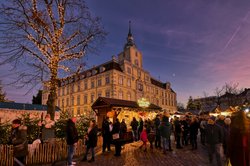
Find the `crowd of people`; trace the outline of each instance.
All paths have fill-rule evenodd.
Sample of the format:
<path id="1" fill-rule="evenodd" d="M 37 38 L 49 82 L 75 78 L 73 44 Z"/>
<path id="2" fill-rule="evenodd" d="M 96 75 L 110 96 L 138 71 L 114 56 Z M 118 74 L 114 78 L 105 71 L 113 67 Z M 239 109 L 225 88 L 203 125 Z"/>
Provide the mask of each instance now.
<path id="1" fill-rule="evenodd" d="M 140 117 L 138 122 L 135 116 L 129 124 L 126 124 L 124 119 L 120 122 L 118 118 L 112 123 L 109 118 L 104 118 L 102 123 L 101 134 L 103 139 L 102 150 L 103 153 L 110 152 L 112 143 L 115 147 L 115 152 L 114 156 L 118 157 L 121 156 L 122 147 L 126 142 L 127 137 L 126 133 L 132 132 L 133 142 L 141 141 L 141 145 L 139 148 L 146 152 L 148 149 L 148 143 L 151 150 L 156 149 L 161 150 L 163 154 L 167 154 L 167 151 L 171 152 L 174 149 L 189 149 L 194 151 L 198 149 L 197 139 L 200 140 L 201 145 L 207 150 L 207 154 L 208 162 L 212 164 L 215 163 L 214 158 L 215 157 L 217 166 L 221 166 L 225 163 L 234 166 L 250 166 L 250 120 L 244 111 L 239 111 L 228 117 L 221 115 L 216 117 L 207 115 L 199 116 L 192 115 L 176 116 L 172 117 L 167 113 L 159 114 L 152 120 L 148 119 L 144 120 Z M 22 125 L 20 120 L 18 118 L 12 122 L 12 128 L 11 132 L 10 143 L 14 145 L 14 155 L 17 160 L 23 163 L 26 155 L 28 153 L 27 136 L 27 127 Z M 95 162 L 95 147 L 97 146 L 98 134 L 98 128 L 95 120 L 91 120 L 85 137 L 84 137 L 86 148 L 82 161 L 87 161 L 88 153 L 91 150 L 91 158 L 89 162 Z M 68 165 L 73 165 L 77 164 L 73 160 L 74 150 L 75 146 L 78 141 L 78 132 L 75 125 L 77 119 L 73 117 L 67 120 L 67 129 L 66 127 L 68 150 L 68 157 L 67 161 Z M 131 130 L 128 130 L 127 126 L 130 126 Z"/>
<path id="2" fill-rule="evenodd" d="M 205 150 L 207 150 L 207 159 L 209 163 L 220 166 L 224 164 L 230 164 L 234 166 L 242 165 L 243 166 L 250 166 L 250 123 L 244 111 L 238 111 L 231 116 L 226 117 L 222 115 L 214 116 L 204 115 L 200 116 L 192 115 L 187 115 L 170 117 L 170 115 L 165 113 L 157 115 L 153 120 L 139 118 L 139 121 L 134 117 L 130 124 L 126 124 L 123 119 L 121 124 L 117 118 L 113 125 L 109 120 L 109 118 L 104 119 L 102 127 L 103 145 L 103 154 L 105 150 L 110 151 L 110 145 L 113 141 L 115 145 L 115 156 L 121 156 L 121 150 L 123 134 L 128 131 L 126 127 L 130 125 L 134 141 L 142 141 L 140 148 L 146 153 L 148 148 L 147 144 L 149 143 L 149 148 L 154 149 L 155 148 L 161 150 L 163 154 L 167 154 L 167 151 L 173 151 L 174 148 L 179 149 L 189 149 L 192 151 L 198 150 L 198 139 Z M 120 141 L 116 140 L 114 141 L 113 137 L 115 133 L 120 133 Z"/>

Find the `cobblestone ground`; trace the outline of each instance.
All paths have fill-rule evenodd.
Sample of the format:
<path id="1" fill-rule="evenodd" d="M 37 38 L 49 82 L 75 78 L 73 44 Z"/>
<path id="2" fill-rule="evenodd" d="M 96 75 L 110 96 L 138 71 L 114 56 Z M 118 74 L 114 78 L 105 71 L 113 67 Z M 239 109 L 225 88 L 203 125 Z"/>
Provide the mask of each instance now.
<path id="1" fill-rule="evenodd" d="M 79 166 L 86 166 L 90 165 L 103 166 L 141 166 L 139 165 L 148 166 L 158 166 L 162 165 L 167 166 L 208 166 L 208 160 L 205 147 L 200 144 L 197 150 L 191 150 L 191 145 L 186 146 L 182 149 L 176 149 L 172 146 L 174 150 L 171 152 L 167 152 L 167 154 L 163 154 L 161 150 L 157 149 L 152 149 L 154 150 L 149 149 L 149 144 L 148 147 L 148 151 L 146 152 L 139 148 L 142 142 L 134 142 L 136 143 L 126 144 L 122 152 L 120 157 L 114 157 L 114 148 L 112 148 L 112 152 L 107 152 L 103 154 L 100 152 L 97 153 L 95 162 L 91 163 L 85 162 L 77 162 Z M 90 155 L 89 158 L 90 160 Z"/>

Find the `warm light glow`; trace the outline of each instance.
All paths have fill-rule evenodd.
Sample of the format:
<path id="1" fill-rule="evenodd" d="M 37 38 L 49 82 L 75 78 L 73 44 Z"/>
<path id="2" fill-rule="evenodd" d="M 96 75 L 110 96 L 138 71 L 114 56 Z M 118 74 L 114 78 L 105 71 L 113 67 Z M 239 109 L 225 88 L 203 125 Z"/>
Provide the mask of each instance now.
<path id="1" fill-rule="evenodd" d="M 140 107 L 145 108 L 149 107 L 150 104 L 151 103 L 144 98 L 141 98 L 140 100 L 139 98 L 137 102 Z"/>
<path id="2" fill-rule="evenodd" d="M 247 113 L 249 113 L 249 108 L 246 108 L 245 111 Z"/>

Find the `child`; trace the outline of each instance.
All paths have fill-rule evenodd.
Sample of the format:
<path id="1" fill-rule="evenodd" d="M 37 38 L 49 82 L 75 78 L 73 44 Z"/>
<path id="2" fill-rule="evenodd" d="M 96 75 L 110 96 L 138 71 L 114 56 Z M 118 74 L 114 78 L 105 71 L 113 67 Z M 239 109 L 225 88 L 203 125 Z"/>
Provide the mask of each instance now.
<path id="1" fill-rule="evenodd" d="M 143 143 L 140 147 L 141 149 L 144 145 L 145 149 L 144 152 L 148 151 L 147 150 L 146 143 L 147 145 L 147 137 L 146 128 L 144 125 L 143 130 L 140 135 L 140 138 Z"/>

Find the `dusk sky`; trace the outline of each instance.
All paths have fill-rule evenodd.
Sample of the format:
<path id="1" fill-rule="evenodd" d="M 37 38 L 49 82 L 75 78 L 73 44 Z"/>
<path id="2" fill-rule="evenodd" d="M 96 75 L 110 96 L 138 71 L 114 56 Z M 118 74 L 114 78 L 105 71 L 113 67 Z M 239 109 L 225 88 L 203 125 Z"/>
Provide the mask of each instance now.
<path id="1" fill-rule="evenodd" d="M 128 0 L 124 1 L 110 0 L 86 0 L 87 4 L 93 14 L 102 18 L 102 23 L 105 29 L 108 33 L 105 42 L 100 49 L 98 55 L 90 55 L 86 58 L 88 66 L 98 65 L 111 59 L 112 55 L 116 55 L 121 52 L 125 43 L 128 31 L 128 21 L 132 20 L 132 32 L 137 48 L 143 53 L 143 68 L 150 72 L 152 76 L 164 82 L 169 81 L 176 92 L 178 97 L 177 101 L 185 104 L 189 96 L 198 97 L 202 97 L 204 91 L 213 96 L 215 87 L 222 87 L 226 82 L 239 83 L 239 88 L 250 88 L 250 0 L 143 0 Z M 33 93 L 37 93 L 36 90 L 25 96 L 26 89 L 15 89 L 10 86 L 5 86 L 5 90 L 9 99 L 18 102 L 31 102 Z M 1 70 L 0 77 L 4 83 L 13 78 L 1 66 Z"/>

